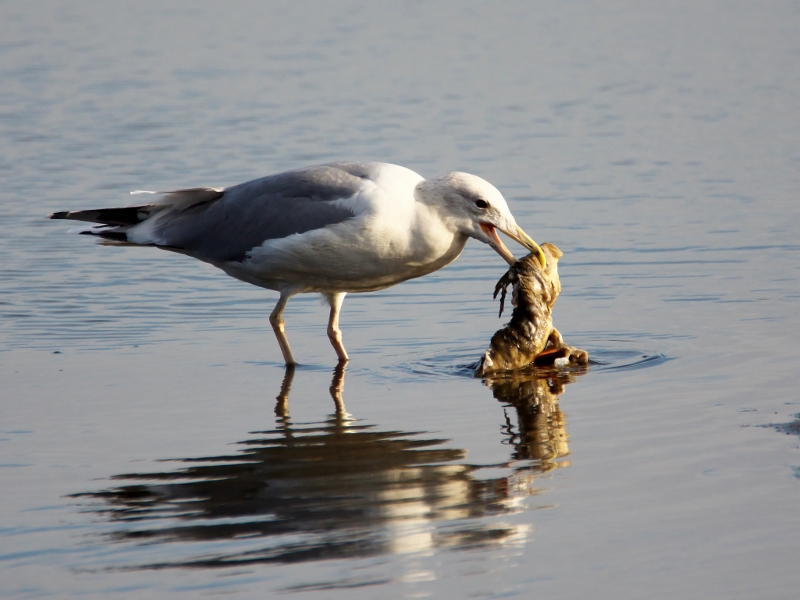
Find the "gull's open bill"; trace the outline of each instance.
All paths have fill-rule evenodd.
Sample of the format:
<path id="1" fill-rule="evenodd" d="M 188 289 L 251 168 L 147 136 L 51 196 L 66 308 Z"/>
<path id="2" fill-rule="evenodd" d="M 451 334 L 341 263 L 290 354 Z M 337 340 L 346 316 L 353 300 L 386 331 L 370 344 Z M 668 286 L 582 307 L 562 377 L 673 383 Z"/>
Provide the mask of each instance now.
<path id="1" fill-rule="evenodd" d="M 542 267 L 546 267 L 546 256 L 538 244 L 519 227 L 517 226 L 514 232 L 502 229 L 501 231 L 525 247 L 531 252 L 535 253 Z M 504 244 L 497 234 L 497 229 L 494 225 L 487 223 L 481 223 L 481 228 L 490 240 L 490 244 L 506 261 L 509 265 L 513 265 L 517 260 Z"/>

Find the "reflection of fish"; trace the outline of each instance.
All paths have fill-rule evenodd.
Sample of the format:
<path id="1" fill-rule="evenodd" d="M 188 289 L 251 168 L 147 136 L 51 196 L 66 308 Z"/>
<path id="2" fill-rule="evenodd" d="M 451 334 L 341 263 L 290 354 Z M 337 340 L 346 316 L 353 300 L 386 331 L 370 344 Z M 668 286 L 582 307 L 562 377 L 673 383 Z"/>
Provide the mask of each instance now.
<path id="1" fill-rule="evenodd" d="M 565 385 L 575 381 L 577 373 L 552 369 L 544 370 L 517 373 L 507 373 L 486 377 L 486 383 L 491 389 L 495 398 L 512 406 L 517 413 L 517 427 L 515 431 L 511 421 L 507 419 L 506 431 L 515 449 L 512 458 L 516 460 L 532 460 L 541 461 L 541 470 L 548 470 L 560 466 L 567 466 L 568 463 L 557 463 L 553 460 L 570 454 L 566 429 L 566 418 L 559 406 L 559 397 L 564 391 Z"/>
<path id="2" fill-rule="evenodd" d="M 511 320 L 506 327 L 496 332 L 492 338 L 490 347 L 484 355 L 477 370 L 477 375 L 481 376 L 494 372 L 517 370 L 530 364 L 564 366 L 571 364 L 588 364 L 588 354 L 584 351 L 565 344 L 560 333 L 553 325 L 552 310 L 561 289 L 557 268 L 558 259 L 564 254 L 554 245 L 546 242 L 541 247 L 547 258 L 544 269 L 535 255 L 531 254 L 517 261 L 499 281 L 495 290 L 495 297 L 501 292 L 500 314 L 502 314 L 507 285 L 513 284 L 512 303 L 514 307 Z"/>

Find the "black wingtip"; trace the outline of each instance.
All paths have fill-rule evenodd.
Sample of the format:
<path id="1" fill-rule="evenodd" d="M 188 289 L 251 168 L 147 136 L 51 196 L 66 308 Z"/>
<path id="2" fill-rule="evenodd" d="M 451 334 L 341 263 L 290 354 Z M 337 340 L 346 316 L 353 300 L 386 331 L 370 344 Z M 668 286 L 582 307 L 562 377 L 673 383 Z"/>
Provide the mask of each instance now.
<path id="1" fill-rule="evenodd" d="M 127 242 L 127 234 L 124 232 L 115 231 L 111 230 L 99 230 L 101 231 L 87 232 L 82 232 L 98 236 L 108 240 L 116 241 L 121 242 Z"/>
<path id="2" fill-rule="evenodd" d="M 57 212 L 49 214 L 48 217 L 50 219 L 68 219 L 69 212 L 67 211 L 63 211 L 61 212 Z"/>

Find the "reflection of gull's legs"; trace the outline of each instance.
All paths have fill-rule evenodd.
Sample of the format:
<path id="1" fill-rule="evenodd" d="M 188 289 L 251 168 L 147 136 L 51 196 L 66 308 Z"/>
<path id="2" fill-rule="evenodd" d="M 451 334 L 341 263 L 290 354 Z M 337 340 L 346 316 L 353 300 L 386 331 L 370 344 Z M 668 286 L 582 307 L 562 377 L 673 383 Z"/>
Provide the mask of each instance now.
<path id="1" fill-rule="evenodd" d="M 276 399 L 277 401 L 275 408 L 275 412 L 276 416 L 286 419 L 289 417 L 289 408 L 288 403 L 290 390 L 295 372 L 295 365 L 287 365 L 279 394 Z"/>
<path id="2" fill-rule="evenodd" d="M 329 390 L 335 405 L 337 419 L 341 419 L 348 416 L 345 407 L 342 395 L 344 384 L 344 378 L 347 362 L 343 360 L 338 363 L 333 372 L 333 376 Z M 276 398 L 275 415 L 284 419 L 289 419 L 289 399 L 290 391 L 296 369 L 295 365 L 287 365 L 279 394 Z"/>
<path id="3" fill-rule="evenodd" d="M 347 415 L 342 395 L 344 384 L 344 376 L 348 359 L 344 359 L 339 361 L 333 372 L 333 376 L 330 388 L 330 393 L 336 407 L 336 414 L 339 418 L 344 417 Z"/>

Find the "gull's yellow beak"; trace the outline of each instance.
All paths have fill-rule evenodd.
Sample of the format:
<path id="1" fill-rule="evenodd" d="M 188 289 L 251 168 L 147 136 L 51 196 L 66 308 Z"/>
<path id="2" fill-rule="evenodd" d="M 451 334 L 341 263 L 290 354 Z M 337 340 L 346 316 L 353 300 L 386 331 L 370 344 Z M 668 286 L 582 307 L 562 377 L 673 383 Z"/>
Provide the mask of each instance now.
<path id="1" fill-rule="evenodd" d="M 507 235 L 525 247 L 532 252 L 537 254 L 542 268 L 546 268 L 546 258 L 544 253 L 538 244 L 517 225 L 516 236 L 510 232 L 503 232 Z"/>
<path id="2" fill-rule="evenodd" d="M 537 243 L 518 226 L 515 231 L 500 230 L 512 239 L 516 241 L 530 251 L 537 254 L 540 263 L 543 269 L 546 265 L 546 259 L 545 255 Z M 509 265 L 513 265 L 517 260 L 498 237 L 496 228 L 492 225 L 485 223 L 481 223 L 480 226 L 484 233 L 488 236 L 492 243 L 492 247 L 504 258 Z"/>

